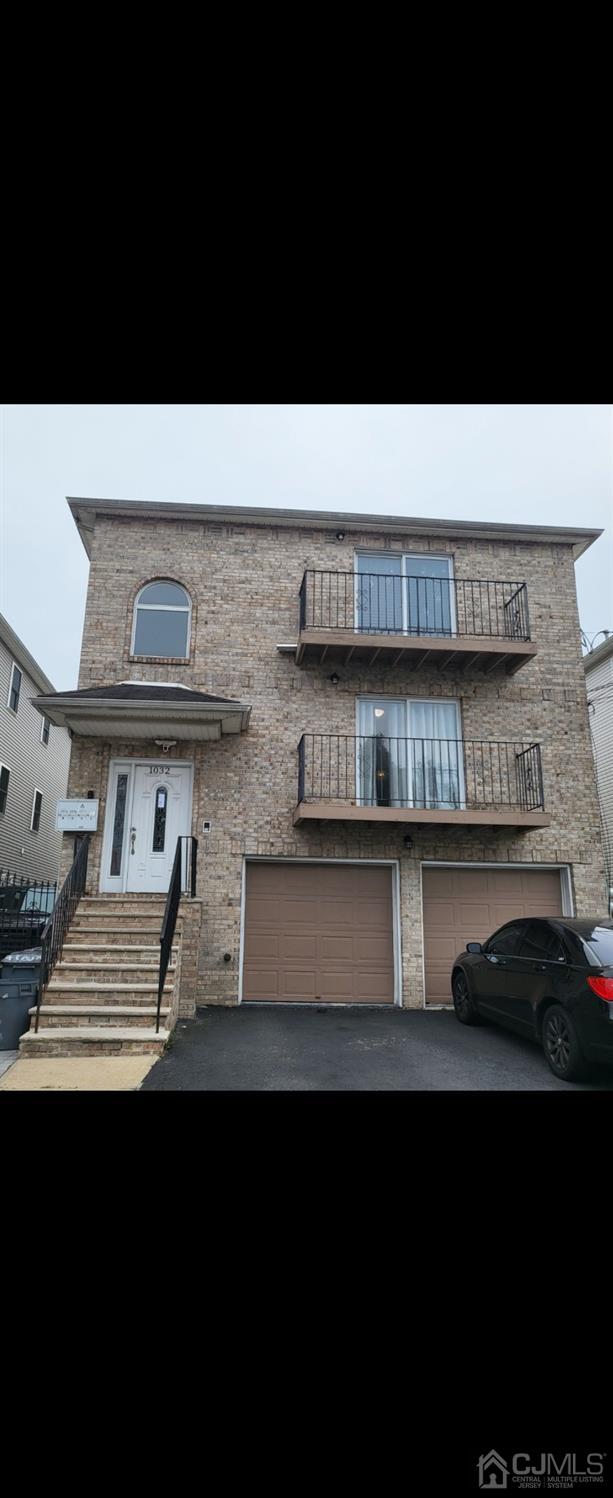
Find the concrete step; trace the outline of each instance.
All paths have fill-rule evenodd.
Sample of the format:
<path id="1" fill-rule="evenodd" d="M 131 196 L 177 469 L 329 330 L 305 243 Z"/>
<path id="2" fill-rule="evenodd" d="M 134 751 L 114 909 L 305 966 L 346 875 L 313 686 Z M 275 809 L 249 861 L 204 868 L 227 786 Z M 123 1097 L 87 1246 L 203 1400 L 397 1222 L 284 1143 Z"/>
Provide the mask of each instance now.
<path id="1" fill-rule="evenodd" d="M 103 982 L 98 980 L 77 982 L 57 981 L 54 974 L 43 997 L 54 996 L 54 1001 L 61 1002 L 60 995 L 68 995 L 64 1002 L 70 1002 L 70 995 L 84 994 L 93 1002 L 104 1003 L 107 995 L 113 1003 L 113 996 L 122 997 L 133 992 L 138 997 L 154 993 L 157 1000 L 158 983 L 154 981 L 148 982 L 131 981 L 123 983 L 117 982 Z M 164 988 L 164 992 L 172 993 L 173 983 L 167 979 Z"/>
<path id="2" fill-rule="evenodd" d="M 63 1005 L 85 1005 L 89 1007 L 115 1007 L 124 1005 L 141 1008 L 157 1004 L 157 985 L 153 988 L 146 986 L 139 990 L 133 985 L 109 985 L 104 989 L 98 984 L 83 985 L 71 984 L 62 984 L 55 988 L 49 987 L 43 996 L 41 1007 L 57 1007 Z M 162 997 L 163 1003 L 170 1004 L 173 1000 L 173 988 L 165 986 Z"/>
<path id="3" fill-rule="evenodd" d="M 159 941 L 160 931 L 162 927 L 162 916 L 158 921 L 156 915 L 119 915 L 92 915 L 75 915 L 70 923 L 70 932 L 117 932 L 119 936 L 123 932 L 141 932 L 141 936 L 147 936 L 148 941 Z M 177 935 L 184 926 L 178 919 L 175 928 Z"/>
<path id="4" fill-rule="evenodd" d="M 63 946 L 63 961 L 70 952 L 70 960 L 81 961 L 84 954 L 96 954 L 96 960 L 109 961 L 109 954 L 116 954 L 121 961 L 121 955 L 125 953 L 127 961 L 140 961 L 141 955 L 144 962 L 159 962 L 160 950 L 160 944 L 146 944 L 136 943 L 124 946 L 119 944 L 74 942 L 68 939 Z M 174 946 L 171 950 L 171 960 L 176 960 L 179 948 Z"/>
<path id="5" fill-rule="evenodd" d="M 116 1055 L 124 1053 L 160 1055 L 171 1033 L 165 1029 L 156 1034 L 154 1028 L 138 1030 L 125 1026 L 111 1027 L 68 1026 L 63 1028 L 39 1028 L 38 1035 L 29 1030 L 20 1040 L 20 1055 L 29 1058 L 45 1056 L 106 1055 Z"/>
<path id="6" fill-rule="evenodd" d="M 70 928 L 71 939 L 77 940 L 82 944 L 90 945 L 90 938 L 94 938 L 99 944 L 103 938 L 107 941 L 115 937 L 119 938 L 123 945 L 151 945 L 157 940 L 159 950 L 160 927 L 145 926 L 131 923 L 119 926 L 114 926 L 95 924 L 85 921 L 79 922 L 75 919 Z M 181 931 L 178 927 L 174 933 L 178 939 L 181 935 Z"/>
<path id="7" fill-rule="evenodd" d="M 159 971 L 159 963 L 134 963 L 121 961 L 100 963 L 94 960 L 90 961 L 83 960 L 79 962 L 60 962 L 53 971 L 52 981 L 62 982 L 97 982 L 118 984 L 128 984 L 141 981 L 147 983 L 157 982 Z M 171 978 L 176 972 L 176 965 L 169 965 L 167 978 Z"/>
<path id="8" fill-rule="evenodd" d="M 131 899 L 121 901 L 117 900 L 110 903 L 106 900 L 80 899 L 76 913 L 83 915 L 91 915 L 118 916 L 131 915 L 144 916 L 161 921 L 165 910 L 165 901 L 159 902 L 148 902 Z"/>
<path id="9" fill-rule="evenodd" d="M 157 1014 L 156 1005 L 138 1006 L 118 1005 L 114 1006 L 82 1005 L 63 1005 L 45 1005 L 41 1007 L 39 1019 L 39 1034 L 42 1029 L 71 1028 L 76 1026 L 100 1028 L 154 1028 Z M 170 1013 L 169 1007 L 165 1006 L 160 1009 L 161 1027 L 167 1028 L 164 1023 Z M 36 1007 L 29 1010 L 33 1030 L 36 1014 Z"/>

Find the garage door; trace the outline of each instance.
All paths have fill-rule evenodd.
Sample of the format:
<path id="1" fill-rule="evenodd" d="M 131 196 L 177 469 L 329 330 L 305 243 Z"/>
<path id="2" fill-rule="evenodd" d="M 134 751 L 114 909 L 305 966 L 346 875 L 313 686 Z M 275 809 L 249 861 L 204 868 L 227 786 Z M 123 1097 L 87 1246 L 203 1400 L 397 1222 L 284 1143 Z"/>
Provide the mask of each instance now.
<path id="1" fill-rule="evenodd" d="M 313 1002 L 394 1004 L 394 976 L 391 868 L 322 864 L 269 864 L 251 863 L 247 865 L 243 989 L 243 1001 Z"/>
<path id="2" fill-rule="evenodd" d="M 451 1004 L 450 977 L 453 960 L 469 940 L 482 941 L 503 923 L 521 915 L 553 916 L 562 914 L 560 871 L 497 869 L 423 867 L 423 913 L 426 1004 Z"/>

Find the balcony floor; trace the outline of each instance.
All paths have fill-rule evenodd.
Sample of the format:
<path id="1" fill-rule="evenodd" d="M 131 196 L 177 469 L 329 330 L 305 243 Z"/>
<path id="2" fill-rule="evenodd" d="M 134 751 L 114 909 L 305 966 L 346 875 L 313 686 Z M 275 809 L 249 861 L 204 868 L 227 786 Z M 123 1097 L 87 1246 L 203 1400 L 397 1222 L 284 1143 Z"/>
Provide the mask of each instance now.
<path id="1" fill-rule="evenodd" d="M 537 654 L 537 646 L 531 642 L 484 637 L 448 637 L 361 633 L 353 630 L 313 629 L 301 629 L 296 648 L 296 662 L 300 665 L 308 662 L 346 664 L 352 660 L 370 665 L 377 661 L 395 666 L 401 663 L 410 669 L 417 670 L 424 666 L 442 671 L 450 664 L 461 670 L 481 670 L 486 674 L 497 672 L 510 676 L 528 662 Z"/>
<path id="2" fill-rule="evenodd" d="M 309 820 L 337 820 L 377 823 L 412 823 L 416 824 L 506 826 L 524 828 L 550 826 L 552 816 L 542 811 L 524 811 L 511 808 L 469 810 L 433 810 L 410 808 L 370 807 L 357 805 L 353 803 L 328 800 L 314 801 L 302 801 L 297 807 L 293 816 L 293 824 L 297 826 Z"/>

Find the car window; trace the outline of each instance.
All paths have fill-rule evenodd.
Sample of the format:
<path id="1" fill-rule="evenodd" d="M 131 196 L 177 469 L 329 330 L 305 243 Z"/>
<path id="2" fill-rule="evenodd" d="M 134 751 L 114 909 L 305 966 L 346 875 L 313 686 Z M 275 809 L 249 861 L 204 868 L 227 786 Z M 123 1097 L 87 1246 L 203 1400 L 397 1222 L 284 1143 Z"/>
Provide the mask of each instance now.
<path id="1" fill-rule="evenodd" d="M 53 911 L 54 895 L 53 890 L 40 890 L 32 889 L 27 892 L 21 904 L 21 910 L 25 912 L 37 912 L 45 914 L 49 914 Z"/>
<path id="2" fill-rule="evenodd" d="M 485 949 L 488 954 L 499 956 L 517 955 L 521 937 L 525 927 L 525 922 L 515 922 L 509 924 L 491 937 L 487 943 Z"/>
<path id="3" fill-rule="evenodd" d="M 586 942 L 599 963 L 604 966 L 613 965 L 613 929 L 601 926 L 595 926 L 590 934 L 585 937 Z"/>
<path id="4" fill-rule="evenodd" d="M 529 921 L 526 928 L 519 955 L 523 958 L 544 961 L 550 961 L 555 962 L 564 960 L 565 955 L 562 943 L 559 936 L 548 923 L 539 921 Z"/>

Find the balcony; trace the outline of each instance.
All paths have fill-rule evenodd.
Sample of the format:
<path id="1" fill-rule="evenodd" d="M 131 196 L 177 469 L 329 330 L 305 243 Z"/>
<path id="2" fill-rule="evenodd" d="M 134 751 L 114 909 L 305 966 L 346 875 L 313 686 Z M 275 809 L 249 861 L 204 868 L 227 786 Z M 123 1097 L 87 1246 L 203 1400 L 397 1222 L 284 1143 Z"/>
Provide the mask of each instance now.
<path id="1" fill-rule="evenodd" d="M 529 743 L 317 734 L 304 734 L 299 745 L 298 803 L 293 819 L 296 826 L 313 819 L 388 823 L 459 824 L 526 828 L 548 826 L 551 820 L 544 810 L 540 744 Z"/>
<path id="2" fill-rule="evenodd" d="M 443 670 L 447 667 L 511 675 L 537 654 L 531 641 L 526 583 L 356 572 L 305 571 L 300 590 L 300 627 L 296 655 L 296 663 L 317 662 L 374 664 Z"/>

